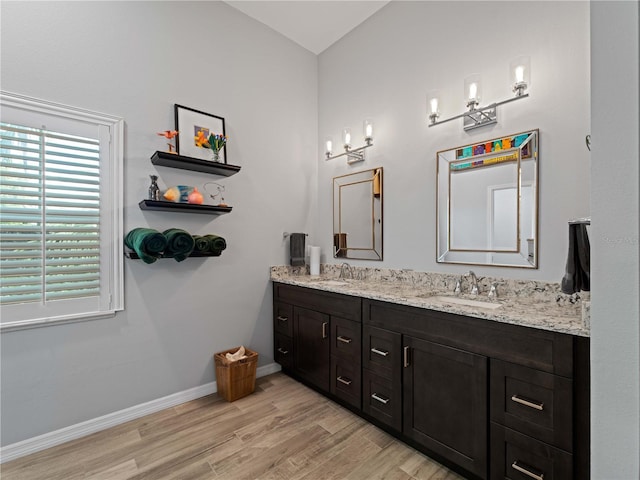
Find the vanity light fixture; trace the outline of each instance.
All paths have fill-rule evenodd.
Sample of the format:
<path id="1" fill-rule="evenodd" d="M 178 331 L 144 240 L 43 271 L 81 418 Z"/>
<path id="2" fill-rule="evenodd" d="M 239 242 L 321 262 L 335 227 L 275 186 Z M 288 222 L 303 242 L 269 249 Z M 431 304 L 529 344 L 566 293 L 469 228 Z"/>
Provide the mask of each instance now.
<path id="1" fill-rule="evenodd" d="M 331 138 L 325 138 L 325 152 L 326 160 L 334 159 L 346 155 L 348 164 L 364 161 L 365 157 L 365 149 L 373 145 L 373 125 L 372 120 L 364 120 L 363 129 L 365 145 L 354 149 L 352 147 L 352 136 L 350 128 L 344 128 L 342 135 L 342 141 L 345 152 L 333 156 L 333 143 Z"/>
<path id="2" fill-rule="evenodd" d="M 521 56 L 514 59 L 510 64 L 510 74 L 513 84 L 512 91 L 516 93 L 514 97 L 482 107 L 480 106 L 481 96 L 481 79 L 479 74 L 474 74 L 465 78 L 464 84 L 465 100 L 468 111 L 461 114 L 439 121 L 439 96 L 435 93 L 429 94 L 427 99 L 429 112 L 430 127 L 463 117 L 463 127 L 465 131 L 497 123 L 497 107 L 516 100 L 528 97 L 529 93 L 524 93 L 530 83 L 530 58 L 526 56 Z"/>

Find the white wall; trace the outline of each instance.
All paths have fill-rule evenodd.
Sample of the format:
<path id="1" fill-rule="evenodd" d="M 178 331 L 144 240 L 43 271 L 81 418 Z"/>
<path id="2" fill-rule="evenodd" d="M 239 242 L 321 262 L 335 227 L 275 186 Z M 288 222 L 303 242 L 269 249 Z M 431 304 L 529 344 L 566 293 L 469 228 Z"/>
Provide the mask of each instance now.
<path id="1" fill-rule="evenodd" d="M 567 220 L 589 214 L 589 155 L 584 139 L 589 130 L 590 103 L 589 90 L 589 6 L 586 2 L 411 2 L 393 1 L 319 56 L 319 139 L 332 135 L 336 145 L 341 131 L 346 126 L 353 128 L 354 146 L 359 145 L 362 119 L 371 118 L 374 122 L 374 146 L 367 150 L 367 161 L 349 167 L 342 158 L 326 162 L 322 159 L 322 145 L 318 151 L 319 233 L 331 230 L 331 178 L 346 172 L 384 166 L 384 262 L 368 262 L 369 266 L 463 273 L 469 266 L 436 264 L 435 201 L 436 151 L 536 128 L 540 128 L 540 270 L 472 267 L 478 274 L 559 282 L 564 274 L 568 240 Z M 465 133 L 460 120 L 428 128 L 426 97 L 428 91 L 438 89 L 442 92 L 441 119 L 462 113 L 465 108 L 463 89 L 465 76 L 477 72 L 483 76 L 483 104 L 510 98 L 509 65 L 511 59 L 522 54 L 530 55 L 532 72 L 529 98 L 499 107 L 498 125 Z M 330 251 L 330 236 L 324 235 L 321 243 L 324 252 Z"/>
<path id="2" fill-rule="evenodd" d="M 2 444 L 5 445 L 213 381 L 212 353 L 243 344 L 260 352 L 260 365 L 272 362 L 272 315 L 269 265 L 287 263 L 287 243 L 282 241 L 282 231 L 312 231 L 315 192 L 317 137 L 317 57 L 222 2 L 3 2 L 1 24 L 1 83 L 4 90 L 121 116 L 126 120 L 125 173 L 125 230 L 144 225 L 161 230 L 175 225 L 192 233 L 218 233 L 228 240 L 228 248 L 220 258 L 157 261 L 153 266 L 125 259 L 126 310 L 112 319 L 1 334 Z M 228 179 L 151 165 L 149 158 L 155 150 L 164 149 L 165 142 L 156 132 L 174 127 L 173 104 L 178 103 L 226 118 L 229 162 L 243 167 L 240 173 Z M 227 186 L 226 199 L 234 211 L 222 217 L 141 211 L 136 204 L 147 195 L 150 174 L 159 174 L 161 188 L 179 184 L 201 185 L 207 181 L 219 181 Z"/>
<path id="3" fill-rule="evenodd" d="M 640 212 L 639 123 L 640 81 L 638 68 L 640 10 L 637 2 L 597 2 L 591 2 L 591 16 L 595 21 L 591 25 L 592 83 L 592 216 L 591 237 L 592 259 L 591 360 L 592 437 L 592 479 L 624 480 L 640 478 L 640 307 L 639 303 L 640 281 Z"/>

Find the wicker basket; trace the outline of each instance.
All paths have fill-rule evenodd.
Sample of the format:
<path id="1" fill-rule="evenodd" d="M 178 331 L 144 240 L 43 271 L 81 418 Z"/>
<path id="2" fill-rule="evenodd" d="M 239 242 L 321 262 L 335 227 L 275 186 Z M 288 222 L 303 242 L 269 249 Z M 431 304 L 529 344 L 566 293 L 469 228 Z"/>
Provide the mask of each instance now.
<path id="1" fill-rule="evenodd" d="M 226 353 L 235 353 L 239 347 L 214 354 L 217 388 L 218 394 L 230 402 L 234 401 L 250 394 L 255 390 L 255 383 L 258 357 L 258 353 L 246 348 L 245 351 L 246 358 L 232 362 L 226 359 Z"/>

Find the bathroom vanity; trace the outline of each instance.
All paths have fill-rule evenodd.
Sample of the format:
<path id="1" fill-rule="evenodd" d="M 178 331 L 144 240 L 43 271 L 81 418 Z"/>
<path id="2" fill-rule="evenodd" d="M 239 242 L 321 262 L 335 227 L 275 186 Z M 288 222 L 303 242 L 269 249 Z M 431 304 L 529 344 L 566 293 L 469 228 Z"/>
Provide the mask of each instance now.
<path id="1" fill-rule="evenodd" d="M 516 308 L 506 300 L 491 307 L 481 304 L 486 299 L 478 297 L 476 303 L 440 292 L 436 296 L 430 287 L 401 284 L 334 279 L 312 279 L 302 276 L 273 275 L 275 359 L 287 373 L 468 478 L 491 479 L 589 479 L 589 333 L 570 321 L 577 308 L 569 304 L 563 316 L 537 326 L 535 317 L 528 326 L 526 309 L 546 310 L 539 300 L 520 308 L 520 316 L 508 313 Z"/>

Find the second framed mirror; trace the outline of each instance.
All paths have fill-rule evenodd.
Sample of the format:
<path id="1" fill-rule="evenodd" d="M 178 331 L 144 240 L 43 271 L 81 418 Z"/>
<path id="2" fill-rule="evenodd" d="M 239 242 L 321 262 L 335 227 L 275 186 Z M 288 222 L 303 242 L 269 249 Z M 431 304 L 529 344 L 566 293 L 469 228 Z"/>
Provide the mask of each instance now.
<path id="1" fill-rule="evenodd" d="M 372 169 L 344 175 L 333 178 L 333 242 L 335 258 L 371 260 L 383 260 L 383 170 L 381 166 Z"/>

